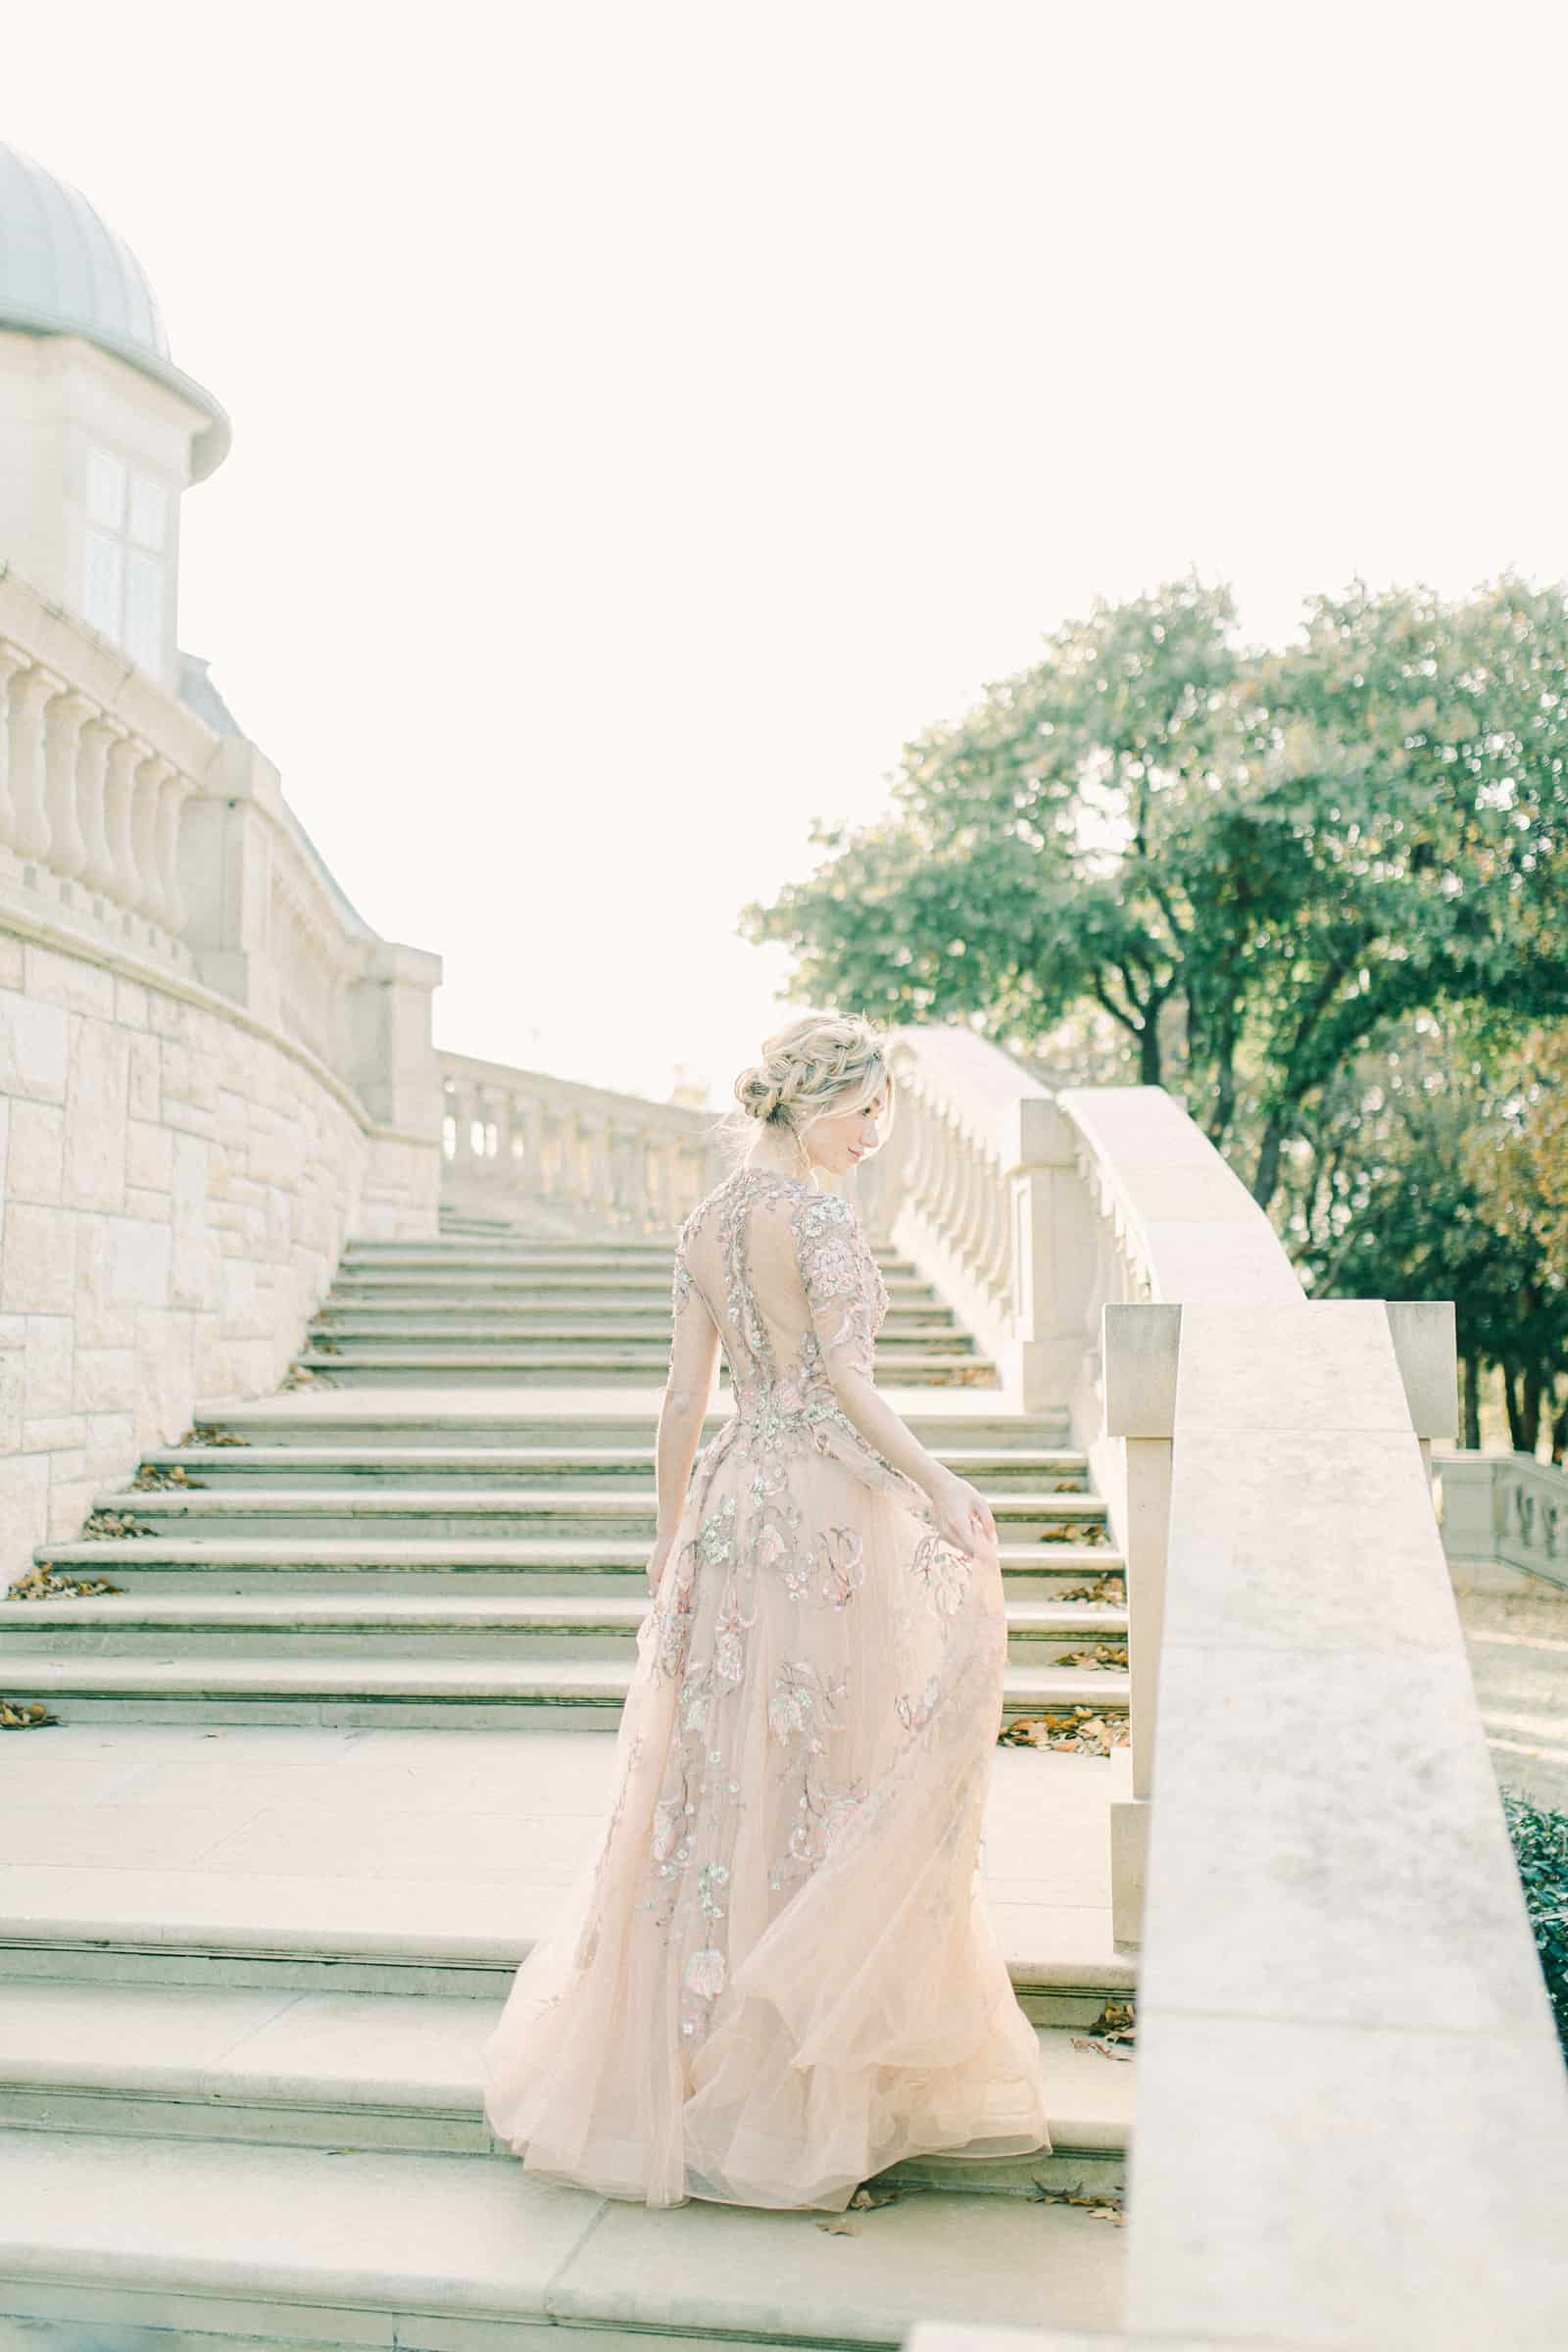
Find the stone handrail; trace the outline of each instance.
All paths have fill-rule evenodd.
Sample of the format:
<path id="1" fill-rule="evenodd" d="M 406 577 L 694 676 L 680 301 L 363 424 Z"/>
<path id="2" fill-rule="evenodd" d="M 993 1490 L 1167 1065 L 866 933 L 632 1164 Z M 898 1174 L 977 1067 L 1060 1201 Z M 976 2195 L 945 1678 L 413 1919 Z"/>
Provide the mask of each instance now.
<path id="1" fill-rule="evenodd" d="M 1568 2287 L 1554 2185 L 1568 2173 L 1568 2094 L 1471 1679 L 1432 1495 L 1433 1441 L 1453 1436 L 1458 1411 L 1451 1302 L 1309 1301 L 1260 1207 L 1187 1114 L 1159 1088 L 1047 1088 L 969 1033 L 901 1031 L 893 1047 L 901 1093 L 888 1150 L 866 1166 L 867 1221 L 907 1250 L 976 1323 L 1022 1403 L 1066 1406 L 1127 1563 L 1132 1696 L 1131 1796 L 1112 1806 L 1113 1921 L 1118 1941 L 1140 1944 L 1139 2090 L 1129 2183 L 1124 2343 L 1373 2347 L 1536 2344 L 1568 2328 Z M 955 2332 L 923 2327 L 918 2352 L 958 2352 Z"/>
<path id="2" fill-rule="evenodd" d="M 441 973 L 439 957 L 378 938 L 337 890 L 284 800 L 276 768 L 244 736 L 222 735 L 135 665 L 108 639 L 6 570 L 0 572 L 0 899 L 8 927 L 91 956 L 108 952 L 159 973 L 198 981 L 304 1047 L 352 1092 L 373 1123 L 428 1139 L 438 1115 L 428 1039 L 430 998 Z"/>
<path id="3" fill-rule="evenodd" d="M 1301 1288 L 1263 1212 L 1190 1118 L 1162 1088 L 1140 1087 L 1051 1090 L 988 1041 L 963 1028 L 912 1027 L 894 1031 L 891 1054 L 898 1098 L 887 1144 L 852 1181 L 866 1224 L 879 1239 L 908 1251 L 956 1306 L 996 1361 L 1012 1399 L 1026 1407 L 1067 1403 L 1075 1442 L 1090 1450 L 1094 1471 L 1115 1475 L 1103 1439 L 1099 1312 L 1105 1302 L 1205 1294 L 1299 1300 Z"/>
<path id="4" fill-rule="evenodd" d="M 636 1234 L 664 1238 L 720 1175 L 712 1113 L 567 1081 L 551 1075 L 441 1051 L 436 1056 L 443 1096 L 442 1144 L 446 1199 L 454 1204 L 485 1208 L 563 1235 Z"/>
<path id="5" fill-rule="evenodd" d="M 1472 1588 L 1518 1589 L 1522 1575 L 1568 1588 L 1568 1478 L 1561 1469 L 1524 1453 L 1494 1454 L 1439 1449 L 1433 1459 L 1440 1494 L 1445 1548 L 1457 1583 Z"/>

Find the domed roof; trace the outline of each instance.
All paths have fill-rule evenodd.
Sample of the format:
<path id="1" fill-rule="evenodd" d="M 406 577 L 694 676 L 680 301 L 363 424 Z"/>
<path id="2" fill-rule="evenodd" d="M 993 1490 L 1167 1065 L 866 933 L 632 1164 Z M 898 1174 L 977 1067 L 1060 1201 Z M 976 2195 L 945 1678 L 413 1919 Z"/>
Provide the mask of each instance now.
<path id="1" fill-rule="evenodd" d="M 155 294 L 136 257 L 75 187 L 56 176 L 19 149 L 0 142 L 0 325 L 25 332 L 78 335 L 179 394 L 207 415 L 210 425 L 195 437 L 192 478 L 205 478 L 227 454 L 231 429 L 225 413 L 214 397 L 174 366 Z"/>

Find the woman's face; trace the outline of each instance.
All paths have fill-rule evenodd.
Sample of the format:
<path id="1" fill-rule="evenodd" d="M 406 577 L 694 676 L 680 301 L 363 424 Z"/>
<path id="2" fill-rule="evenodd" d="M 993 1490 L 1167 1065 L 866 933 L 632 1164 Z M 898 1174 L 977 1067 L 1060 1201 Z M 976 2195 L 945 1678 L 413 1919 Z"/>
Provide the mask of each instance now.
<path id="1" fill-rule="evenodd" d="M 806 1129 L 802 1139 L 811 1165 L 841 1176 L 880 1145 L 880 1125 L 886 1114 L 886 1093 L 882 1092 L 860 1109 L 818 1117 Z"/>

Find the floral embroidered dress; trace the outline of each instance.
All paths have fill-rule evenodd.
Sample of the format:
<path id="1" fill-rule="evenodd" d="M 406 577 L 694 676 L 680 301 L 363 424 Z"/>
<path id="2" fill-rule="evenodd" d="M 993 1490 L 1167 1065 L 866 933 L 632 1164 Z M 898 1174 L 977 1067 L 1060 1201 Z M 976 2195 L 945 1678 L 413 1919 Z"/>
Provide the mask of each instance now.
<path id="1" fill-rule="evenodd" d="M 742 1167 L 709 1194 L 681 1226 L 673 1269 L 673 1360 L 710 1364 L 715 1328 L 730 1371 L 734 1412 L 697 1457 L 675 1541 L 645 1620 L 617 1739 L 616 1797 L 595 1853 L 565 1896 L 555 1934 L 524 1959 L 485 2053 L 485 2116 L 532 2175 L 663 2207 L 693 2197 L 755 2206 L 843 2209 L 862 2181 L 903 2157 L 941 2149 L 989 2156 L 1050 2150 L 1037 2040 L 1013 1994 L 979 1880 L 978 1853 L 1001 1708 L 1006 1635 L 1000 1574 L 942 1540 L 925 1494 L 862 1439 L 837 1398 L 829 1369 L 843 1356 L 867 1374 L 888 1293 L 852 1207 L 808 1179 Z"/>

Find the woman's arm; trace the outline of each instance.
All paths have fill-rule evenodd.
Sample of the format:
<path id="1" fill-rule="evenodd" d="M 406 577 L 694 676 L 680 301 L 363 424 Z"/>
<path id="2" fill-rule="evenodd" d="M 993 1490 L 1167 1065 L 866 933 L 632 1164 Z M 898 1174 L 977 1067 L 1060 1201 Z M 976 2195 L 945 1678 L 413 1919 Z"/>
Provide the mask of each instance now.
<path id="1" fill-rule="evenodd" d="M 797 1256 L 822 1361 L 839 1403 L 858 1433 L 895 1469 L 910 1479 L 930 1499 L 943 1536 L 957 1548 L 972 1552 L 978 1544 L 995 1546 L 998 1540 L 993 1513 L 978 1490 L 942 1464 L 919 1441 L 876 1390 L 872 1370 L 873 1343 L 869 1302 L 858 1252 L 866 1247 L 849 1203 L 839 1196 L 827 1195 L 807 1204 L 793 1222 Z"/>
<path id="2" fill-rule="evenodd" d="M 672 1290 L 672 1332 L 669 1367 L 660 1409 L 656 1446 L 657 1522 L 655 1550 L 647 1568 L 651 1586 L 656 1592 L 679 1522 L 710 1397 L 720 1336 L 692 1278 L 682 1244 L 677 1244 Z"/>

